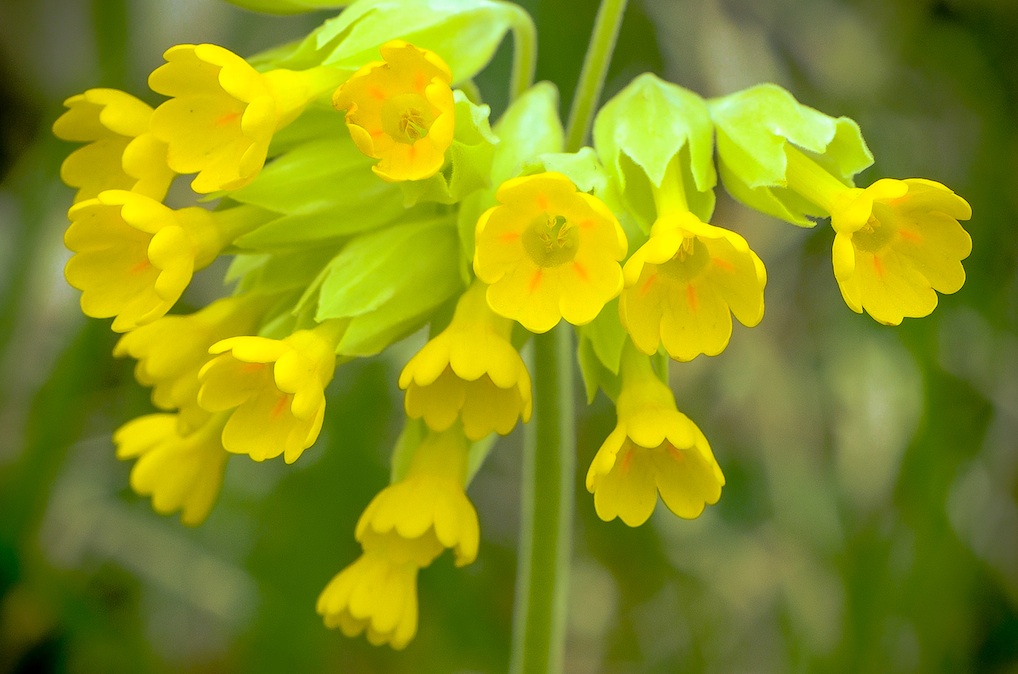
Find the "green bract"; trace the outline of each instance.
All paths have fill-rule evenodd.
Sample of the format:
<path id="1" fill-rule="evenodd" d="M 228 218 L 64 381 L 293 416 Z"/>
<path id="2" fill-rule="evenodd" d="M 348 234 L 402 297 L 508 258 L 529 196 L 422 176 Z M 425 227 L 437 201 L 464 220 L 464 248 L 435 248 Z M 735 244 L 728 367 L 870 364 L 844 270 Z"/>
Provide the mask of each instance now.
<path id="1" fill-rule="evenodd" d="M 390 344 L 422 327 L 434 310 L 464 287 L 458 270 L 459 244 L 453 214 L 447 217 L 407 222 L 359 236 L 349 242 L 329 264 L 321 277 L 315 320 L 319 322 L 336 318 L 348 318 L 352 321 L 337 347 L 337 353 L 353 356 L 374 355 Z"/>
<path id="2" fill-rule="evenodd" d="M 342 7 L 349 4 L 349 0 L 233 0 L 226 0 L 232 4 L 248 9 L 261 12 L 276 14 L 295 14 Z"/>
<path id="3" fill-rule="evenodd" d="M 682 186 L 689 209 L 703 221 L 708 221 L 713 211 L 715 199 L 713 191 L 717 178 L 713 162 L 713 129 L 706 103 L 696 94 L 648 73 L 640 76 L 602 107 L 594 121 L 593 136 L 598 155 L 620 185 L 624 202 L 637 218 L 644 230 L 648 231 L 656 216 L 653 204 L 651 187 L 661 187 L 669 163 L 678 156 Z"/>
<path id="4" fill-rule="evenodd" d="M 513 4 L 496 0 L 358 0 L 336 17 L 327 21 L 298 45 L 287 52 L 277 54 L 276 67 L 304 68 L 320 65 L 354 69 L 379 59 L 378 46 L 394 39 L 400 39 L 436 53 L 447 63 L 452 72 L 454 84 L 472 78 L 489 62 L 506 32 L 515 26 L 532 23 L 524 10 Z"/>
<path id="5" fill-rule="evenodd" d="M 591 323 L 577 328 L 578 340 L 577 359 L 585 386 L 588 402 L 592 402 L 599 387 L 614 399 L 617 395 L 621 384 L 618 375 L 622 351 L 627 339 L 627 334 L 619 319 L 618 300 L 616 299 L 608 303 Z"/>
<path id="6" fill-rule="evenodd" d="M 798 102 L 788 91 L 774 84 L 762 84 L 709 102 L 710 113 L 716 127 L 720 171 L 726 190 L 748 206 L 800 226 L 813 226 L 809 217 L 821 217 L 828 214 L 787 188 L 787 167 L 786 146 L 792 144 L 846 185 L 853 186 L 853 176 L 873 163 L 873 158 L 862 137 L 858 124 L 846 117 L 833 118 Z"/>

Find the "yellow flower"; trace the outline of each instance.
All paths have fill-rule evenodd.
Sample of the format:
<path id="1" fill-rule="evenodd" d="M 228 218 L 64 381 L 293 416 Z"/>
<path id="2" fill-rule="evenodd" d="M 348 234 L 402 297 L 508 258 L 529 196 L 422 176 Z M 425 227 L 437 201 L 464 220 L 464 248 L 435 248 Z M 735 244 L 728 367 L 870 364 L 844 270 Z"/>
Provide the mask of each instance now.
<path id="1" fill-rule="evenodd" d="M 938 304 L 937 291 L 948 294 L 958 291 L 964 283 L 965 275 L 961 261 L 971 253 L 971 238 L 958 222 L 971 218 L 971 207 L 965 200 L 940 183 L 923 179 L 881 179 L 864 189 L 846 186 L 819 164 L 793 146 L 786 147 L 788 187 L 827 211 L 836 234 L 832 252 L 834 272 L 846 304 L 857 313 L 867 312 L 878 322 L 896 326 L 906 317 L 922 317 L 930 314 Z"/>
<path id="2" fill-rule="evenodd" d="M 172 169 L 181 174 L 198 173 L 190 185 L 196 192 L 205 193 L 239 188 L 254 179 L 264 165 L 270 140 L 276 131 L 293 121 L 310 101 L 336 84 L 337 74 L 322 67 L 306 71 L 274 70 L 261 74 L 239 56 L 220 46 L 210 44 L 188 45 L 173 46 L 163 54 L 167 62 L 151 73 L 148 84 L 154 91 L 172 97 L 157 107 L 152 116 L 151 131 L 168 145 L 167 162 Z"/>
<path id="3" fill-rule="evenodd" d="M 207 417 L 199 428 L 188 434 L 181 434 L 175 414 L 151 414 L 134 419 L 118 429 L 113 436 L 117 449 L 117 457 L 121 459 L 137 459 L 130 476 L 131 486 L 138 495 L 151 496 L 154 509 L 161 514 L 168 514 L 180 510 L 184 524 L 197 525 L 206 519 L 220 491 L 228 455 L 224 450 L 219 439 L 224 418 Z"/>
<path id="4" fill-rule="evenodd" d="M 728 230 L 703 223 L 689 211 L 674 211 L 656 220 L 649 240 L 626 262 L 623 272 L 626 286 L 620 298 L 620 317 L 638 349 L 647 354 L 654 354 L 662 341 L 669 355 L 676 360 L 688 361 L 700 354 L 717 355 L 728 345 L 732 331 L 732 314 L 747 327 L 755 326 L 763 317 L 766 274 L 763 264 L 741 236 Z"/>
<path id="5" fill-rule="evenodd" d="M 519 322 L 531 332 L 542 333 L 552 329 L 562 318 L 575 325 L 583 325 L 594 319 L 606 303 L 619 294 L 623 284 L 620 262 L 625 256 L 627 245 L 625 236 L 617 220 L 605 204 L 595 197 L 578 191 L 573 183 L 562 174 L 549 172 L 512 179 L 499 186 L 496 196 L 501 205 L 488 209 L 479 219 L 476 230 L 476 245 L 473 267 L 478 278 L 488 285 L 487 302 L 496 313 Z"/>
<path id="6" fill-rule="evenodd" d="M 705 437 L 694 423 L 677 410 L 672 392 L 653 372 L 648 358 L 628 346 L 624 351 L 622 366 L 622 390 L 617 401 L 618 422 L 595 456 L 586 476 L 587 490 L 594 494 L 595 511 L 602 520 L 609 521 L 617 517 L 630 526 L 638 526 L 647 520 L 653 511 L 659 493 L 666 506 L 675 514 L 684 518 L 696 518 L 706 506 L 718 502 L 725 480 Z"/>
<path id="7" fill-rule="evenodd" d="M 461 297 L 452 321 L 446 329 L 430 341 L 408 362 L 399 379 L 399 386 L 406 391 L 405 406 L 408 416 L 415 419 L 423 418 L 431 430 L 444 431 L 460 418 L 467 438 L 477 441 L 493 432 L 509 434 L 519 418 L 529 421 L 532 407 L 530 378 L 522 359 L 510 341 L 512 322 L 493 313 L 486 304 L 484 285 L 475 283 Z"/>
<path id="8" fill-rule="evenodd" d="M 251 225 L 245 218 L 246 208 L 240 208 L 214 213 L 200 207 L 190 207 L 175 211 L 144 195 L 122 190 L 106 190 L 96 198 L 77 203 L 67 212 L 71 223 L 65 234 L 65 244 L 74 254 L 66 265 L 65 274 L 69 284 L 82 291 L 81 306 L 84 314 L 98 318 L 116 317 L 112 326 L 113 331 L 122 332 L 153 321 L 165 314 L 177 300 L 190 282 L 193 272 L 210 264 L 222 249 L 239 231 Z"/>
<path id="9" fill-rule="evenodd" d="M 919 179 L 894 180 L 882 179 L 865 189 L 850 190 L 831 210 L 832 225 L 836 232 L 833 248 L 834 272 L 846 304 L 859 314 L 864 310 L 880 323 L 898 325 L 905 317 L 922 317 L 930 314 L 938 304 L 937 291 L 948 294 L 958 291 L 966 279 L 961 261 L 971 253 L 971 238 L 957 221 L 971 218 L 971 208 L 967 202 L 940 183 Z"/>
<path id="10" fill-rule="evenodd" d="M 193 429 L 207 418 L 208 413 L 197 406 L 197 396 L 200 385 L 198 374 L 203 365 L 211 359 L 208 348 L 218 341 L 235 336 L 249 334 L 255 329 L 268 301 L 265 297 L 240 296 L 220 299 L 193 314 L 166 316 L 123 335 L 114 348 L 114 356 L 130 356 L 138 360 L 134 374 L 140 384 L 152 387 L 152 401 L 155 406 L 165 410 L 179 410 L 180 430 L 185 433 Z"/>
<path id="11" fill-rule="evenodd" d="M 377 175 L 386 181 L 420 180 L 436 174 L 443 165 L 445 152 L 452 143 L 455 123 L 454 101 L 450 85 L 452 78 L 449 68 L 437 54 L 395 39 L 381 46 L 380 51 L 384 60 L 365 65 L 335 92 L 332 103 L 337 110 L 346 110 L 346 122 L 352 138 L 364 155 L 381 160 L 372 169 Z"/>
<path id="12" fill-rule="evenodd" d="M 479 540 L 479 527 L 476 512 L 464 492 L 467 464 L 467 445 L 462 429 L 455 427 L 447 431 L 429 434 L 416 449 L 405 478 L 387 487 L 372 500 L 358 522 L 356 535 L 364 550 L 360 558 L 333 578 L 319 596 L 317 610 L 329 628 L 339 627 L 346 636 L 353 637 L 364 632 L 372 645 L 390 644 L 395 650 L 404 648 L 416 633 L 418 617 L 416 581 L 418 571 L 431 564 L 444 549 L 454 549 L 457 566 L 469 565 L 476 557 Z"/>
<path id="13" fill-rule="evenodd" d="M 116 89 L 91 89 L 67 99 L 64 104 L 69 109 L 57 119 L 53 126 L 54 135 L 65 140 L 89 144 L 70 153 L 61 166 L 61 178 L 69 186 L 79 188 L 74 200 L 78 202 L 95 197 L 106 189 L 128 189 L 161 202 L 175 174 L 166 164 L 166 146 L 148 131 L 153 109 L 133 96 Z"/>
<path id="14" fill-rule="evenodd" d="M 198 405 L 210 412 L 232 411 L 223 431 L 222 442 L 227 451 L 249 455 L 255 462 L 283 455 L 286 463 L 293 463 L 317 438 L 324 420 L 325 402 L 324 390 L 333 377 L 336 365 L 335 347 L 347 325 L 342 321 L 329 321 L 311 330 L 300 330 L 281 340 L 252 336 L 233 337 L 216 343 L 208 350 L 215 357 L 202 367 L 199 374 L 201 384 L 198 394 Z"/>

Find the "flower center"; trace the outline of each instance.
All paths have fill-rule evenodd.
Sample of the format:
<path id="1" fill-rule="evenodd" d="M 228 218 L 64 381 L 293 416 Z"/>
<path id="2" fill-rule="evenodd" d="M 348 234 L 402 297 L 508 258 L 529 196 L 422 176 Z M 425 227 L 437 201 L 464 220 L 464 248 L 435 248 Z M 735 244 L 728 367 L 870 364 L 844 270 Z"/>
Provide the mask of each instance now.
<path id="1" fill-rule="evenodd" d="M 675 254 L 670 260 L 658 265 L 659 272 L 666 277 L 682 283 L 687 283 L 697 278 L 710 263 L 710 255 L 705 245 L 694 236 L 687 235 Z"/>
<path id="2" fill-rule="evenodd" d="M 411 145 L 427 135 L 434 120 L 431 104 L 420 93 L 407 93 L 393 97 L 385 102 L 381 111 L 382 126 L 388 136 L 397 142 Z"/>
<path id="3" fill-rule="evenodd" d="M 895 228 L 886 225 L 888 213 L 880 213 L 887 208 L 883 204 L 875 203 L 873 209 L 874 213 L 869 218 L 866 224 L 852 235 L 852 241 L 856 249 L 870 253 L 877 253 L 887 248 L 894 238 Z"/>
<path id="4" fill-rule="evenodd" d="M 526 251 L 538 266 L 544 268 L 555 267 L 573 260 L 579 247 L 579 229 L 563 216 L 541 213 L 522 234 L 522 243 Z"/>

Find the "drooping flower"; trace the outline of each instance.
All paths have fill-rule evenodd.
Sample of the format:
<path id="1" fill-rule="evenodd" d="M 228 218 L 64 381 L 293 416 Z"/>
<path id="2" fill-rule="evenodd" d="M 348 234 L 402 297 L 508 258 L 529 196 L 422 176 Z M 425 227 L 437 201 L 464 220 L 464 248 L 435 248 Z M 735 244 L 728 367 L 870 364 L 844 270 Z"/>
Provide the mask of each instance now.
<path id="1" fill-rule="evenodd" d="M 548 331 L 562 319 L 575 325 L 583 325 L 594 319 L 606 303 L 619 294 L 623 284 L 620 262 L 625 256 L 627 245 L 625 236 L 615 216 L 599 199 L 582 192 L 563 174 L 548 172 L 508 180 L 499 187 L 496 196 L 500 204 L 486 211 L 477 222 L 474 272 L 487 285 L 487 302 L 496 313 L 519 322 L 530 331 L 540 333 Z"/>
<path id="2" fill-rule="evenodd" d="M 112 327 L 113 331 L 122 332 L 153 321 L 162 316 L 172 307 L 190 282 L 193 272 L 210 264 L 224 247 L 239 233 L 255 225 L 259 221 L 247 207 L 214 212 L 198 207 L 173 210 L 147 196 L 122 190 L 106 190 L 97 197 L 76 204 L 67 212 L 71 223 L 65 234 L 65 244 L 74 254 L 66 264 L 65 273 L 68 284 L 82 291 L 81 306 L 84 314 L 97 318 L 115 317 Z"/>
<path id="3" fill-rule="evenodd" d="M 522 359 L 510 341 L 512 322 L 493 313 L 486 303 L 484 285 L 475 283 L 462 295 L 451 324 L 430 341 L 408 362 L 399 379 L 400 388 L 406 390 L 405 407 L 409 418 L 422 418 L 433 431 L 444 431 L 460 419 L 466 436 L 476 441 L 494 432 L 507 435 L 521 417 L 524 422 L 529 420 L 532 406 L 530 378 Z"/>
<path id="4" fill-rule="evenodd" d="M 732 332 L 732 315 L 749 328 L 756 325 L 763 316 L 766 273 L 762 262 L 741 236 L 731 231 L 704 223 L 689 211 L 674 211 L 661 217 L 654 223 L 649 240 L 631 256 L 624 266 L 625 287 L 620 298 L 620 317 L 638 349 L 647 354 L 655 353 L 662 341 L 669 355 L 676 360 L 688 361 L 700 354 L 717 355 L 727 346 Z"/>
<path id="5" fill-rule="evenodd" d="M 454 100 L 450 84 L 453 76 L 444 61 L 435 53 L 395 39 L 381 46 L 380 51 L 384 60 L 367 64 L 351 77 L 334 93 L 333 104 L 337 110 L 346 110 L 346 124 L 355 143 L 365 155 L 381 160 L 372 168 L 377 175 L 387 181 L 420 180 L 436 174 L 444 163 L 446 151 L 452 143 L 455 124 Z"/>
<path id="6" fill-rule="evenodd" d="M 725 480 L 705 437 L 696 425 L 677 409 L 672 392 L 653 372 L 648 357 L 626 346 L 622 363 L 622 389 L 616 404 L 618 419 L 616 427 L 598 450 L 586 475 L 586 487 L 594 496 L 595 511 L 602 520 L 609 521 L 617 517 L 630 526 L 638 526 L 647 520 L 653 512 L 659 494 L 667 507 L 678 516 L 691 519 L 700 515 L 706 505 L 717 503 Z"/>
<path id="7" fill-rule="evenodd" d="M 241 57 L 220 46 L 208 44 L 174 46 L 164 53 L 167 63 L 150 73 L 149 84 L 152 89 L 171 98 L 157 107 L 152 116 L 151 131 L 168 145 L 167 163 L 175 171 L 182 174 L 198 173 L 190 185 L 196 192 L 205 193 L 239 188 L 254 179 L 263 167 L 271 138 L 274 133 L 294 120 L 309 102 L 337 85 L 340 74 L 324 67 L 298 71 L 279 69 L 263 73 L 257 71 Z"/>
<path id="8" fill-rule="evenodd" d="M 153 109 L 130 94 L 114 89 L 96 88 L 68 98 L 64 104 L 68 109 L 53 124 L 53 133 L 61 139 L 88 144 L 68 154 L 61 166 L 61 179 L 68 185 L 79 189 L 74 198 L 75 203 L 96 197 L 106 189 L 122 189 L 137 192 L 161 202 L 175 174 L 166 164 L 166 146 L 148 131 Z"/>
<path id="9" fill-rule="evenodd" d="M 957 221 L 971 218 L 971 208 L 967 202 L 940 183 L 921 179 L 881 179 L 863 190 L 856 189 L 845 193 L 831 208 L 831 221 L 836 233 L 833 249 L 833 267 L 843 298 L 850 308 L 859 313 L 864 310 L 881 323 L 897 325 L 906 317 L 922 317 L 930 314 L 938 304 L 937 292 L 948 294 L 956 292 L 964 285 L 965 272 L 961 262 L 971 251 L 971 238 Z"/>
<path id="10" fill-rule="evenodd" d="M 134 419 L 118 429 L 113 438 L 117 448 L 117 457 L 121 459 L 137 459 L 131 471 L 130 482 L 133 490 L 140 495 L 151 496 L 154 510 L 162 514 L 169 514 L 179 510 L 184 524 L 197 525 L 206 519 L 219 494 L 228 456 L 219 439 L 225 420 L 224 416 L 215 417 L 208 415 L 198 428 L 188 433 L 181 434 L 176 414 L 151 414 Z"/>
<path id="11" fill-rule="evenodd" d="M 287 463 L 293 463 L 317 438 L 324 420 L 325 402 L 324 390 L 333 377 L 336 365 L 335 348 L 346 327 L 346 321 L 328 321 L 311 330 L 300 330 L 281 340 L 252 336 L 233 337 L 215 343 L 208 351 L 215 357 L 203 366 L 198 374 L 201 384 L 198 394 L 198 405 L 210 412 L 231 411 L 222 434 L 222 443 L 228 452 L 247 454 L 256 462 L 282 455 Z"/>
<path id="12" fill-rule="evenodd" d="M 130 356 L 137 359 L 134 375 L 141 385 L 152 387 L 152 404 L 164 410 L 179 410 L 180 430 L 185 433 L 194 428 L 208 417 L 208 413 L 198 407 L 197 396 L 200 385 L 198 374 L 202 367 L 212 358 L 208 349 L 215 343 L 233 336 L 249 334 L 255 329 L 268 301 L 266 297 L 238 296 L 218 300 L 193 314 L 165 316 L 151 323 L 138 327 L 122 336 L 114 348 L 114 356 Z"/>

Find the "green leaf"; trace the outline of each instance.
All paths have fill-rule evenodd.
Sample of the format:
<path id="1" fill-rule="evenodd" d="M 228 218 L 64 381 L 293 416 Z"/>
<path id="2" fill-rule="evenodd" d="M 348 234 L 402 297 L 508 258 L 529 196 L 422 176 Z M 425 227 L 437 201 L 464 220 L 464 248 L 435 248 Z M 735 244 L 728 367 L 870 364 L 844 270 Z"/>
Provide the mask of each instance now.
<path id="1" fill-rule="evenodd" d="M 720 173 L 727 191 L 746 205 L 797 225 L 811 227 L 814 223 L 809 219 L 826 215 L 824 211 L 788 188 L 786 175 L 787 161 L 785 150 L 788 144 L 793 145 L 847 186 L 853 185 L 853 176 L 874 163 L 856 122 L 846 117 L 834 118 L 800 103 L 786 90 L 774 84 L 762 84 L 709 102 L 709 109 L 716 128 Z"/>
<path id="2" fill-rule="evenodd" d="M 376 354 L 394 341 L 420 328 L 428 319 L 431 313 L 464 286 L 457 268 L 459 246 L 454 217 L 408 222 L 356 237 L 331 261 L 320 290 L 316 320 L 321 321 L 333 318 L 351 318 L 351 323 L 336 351 L 345 355 L 363 356 Z"/>
<path id="3" fill-rule="evenodd" d="M 380 58 L 378 47 L 391 40 L 401 39 L 438 54 L 451 68 L 454 83 L 469 80 L 487 65 L 505 34 L 512 26 L 531 22 L 526 12 L 514 4 L 497 0 L 358 0 L 336 17 L 324 23 L 277 63 L 278 67 L 305 68 L 321 64 L 344 68 L 356 68 Z"/>
<path id="4" fill-rule="evenodd" d="M 699 95 L 647 73 L 638 77 L 601 108 L 594 122 L 593 135 L 597 153 L 608 170 L 619 183 L 624 201 L 629 202 L 632 191 L 645 196 L 650 194 L 648 186 L 633 183 L 648 181 L 652 187 L 661 187 L 669 164 L 678 157 L 683 190 L 690 210 L 702 220 L 708 221 L 714 208 L 714 189 L 717 179 L 713 161 L 713 128 L 706 103 Z M 641 220 L 647 220 L 646 207 L 634 209 L 641 213 Z"/>

